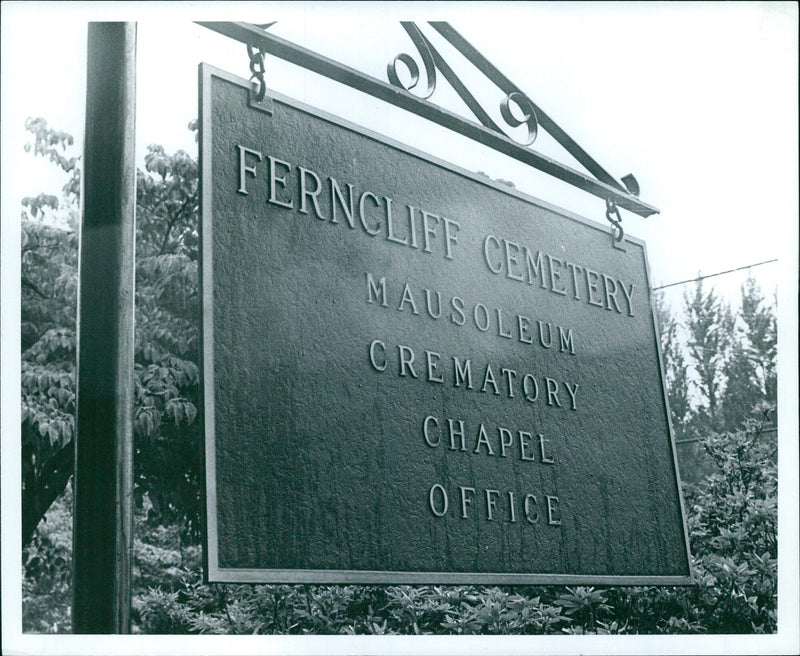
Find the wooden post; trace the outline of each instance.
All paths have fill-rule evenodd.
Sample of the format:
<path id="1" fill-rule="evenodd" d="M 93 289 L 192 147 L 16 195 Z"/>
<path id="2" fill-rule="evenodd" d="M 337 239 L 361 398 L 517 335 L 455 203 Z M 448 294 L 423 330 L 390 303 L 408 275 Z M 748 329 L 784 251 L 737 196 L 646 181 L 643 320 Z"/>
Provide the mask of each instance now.
<path id="1" fill-rule="evenodd" d="M 89 23 L 88 44 L 86 123 L 83 168 L 78 334 L 77 425 L 74 491 L 73 561 L 73 633 L 130 633 L 130 584 L 132 544 L 134 297 L 134 268 L 136 185 L 134 152 L 136 23 Z"/>

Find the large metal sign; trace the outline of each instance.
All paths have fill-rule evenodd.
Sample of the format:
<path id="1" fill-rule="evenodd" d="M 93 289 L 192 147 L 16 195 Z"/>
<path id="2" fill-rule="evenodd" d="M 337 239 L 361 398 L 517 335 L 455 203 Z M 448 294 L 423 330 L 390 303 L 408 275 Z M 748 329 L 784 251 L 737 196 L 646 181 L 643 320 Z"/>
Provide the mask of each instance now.
<path id="1" fill-rule="evenodd" d="M 248 82 L 204 65 L 201 71 L 203 367 L 205 404 L 208 580 L 247 582 L 679 584 L 689 582 L 688 548 L 650 298 L 644 243 L 629 237 L 616 249 L 606 228 L 276 94 L 252 104 Z"/>

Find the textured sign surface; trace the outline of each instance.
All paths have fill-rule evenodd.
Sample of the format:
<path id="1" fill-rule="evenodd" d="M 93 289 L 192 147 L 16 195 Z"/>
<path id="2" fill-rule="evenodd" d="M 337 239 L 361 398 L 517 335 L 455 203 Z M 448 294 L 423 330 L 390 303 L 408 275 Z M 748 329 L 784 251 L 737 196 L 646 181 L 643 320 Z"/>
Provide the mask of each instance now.
<path id="1" fill-rule="evenodd" d="M 205 65 L 201 70 L 202 258 L 208 574 L 210 580 L 291 582 L 686 583 L 689 572 L 687 545 L 649 294 L 644 243 L 627 237 L 623 250 L 613 249 L 608 229 L 279 96 L 252 107 L 246 82 Z"/>

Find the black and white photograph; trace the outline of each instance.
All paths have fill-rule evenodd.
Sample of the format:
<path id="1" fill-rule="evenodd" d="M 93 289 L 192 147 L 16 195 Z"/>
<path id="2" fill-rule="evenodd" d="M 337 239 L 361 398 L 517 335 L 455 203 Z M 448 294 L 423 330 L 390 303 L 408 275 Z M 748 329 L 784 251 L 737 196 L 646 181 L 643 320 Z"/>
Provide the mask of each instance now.
<path id="1" fill-rule="evenodd" d="M 166 654 L 792 654 L 800 652 L 798 401 L 799 160 L 797 2 L 166 2 L 6 2 L 0 5 L 2 37 L 2 354 L 2 653 L 19 655 Z"/>

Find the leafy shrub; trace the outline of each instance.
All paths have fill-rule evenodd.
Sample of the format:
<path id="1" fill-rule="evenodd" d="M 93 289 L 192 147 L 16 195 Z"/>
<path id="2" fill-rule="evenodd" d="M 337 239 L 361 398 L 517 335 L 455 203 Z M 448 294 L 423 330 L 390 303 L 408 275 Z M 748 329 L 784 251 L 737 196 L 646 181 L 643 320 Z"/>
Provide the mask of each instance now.
<path id="1" fill-rule="evenodd" d="M 71 633 L 71 599 L 72 593 L 71 570 L 72 548 L 72 490 L 70 484 L 65 492 L 51 507 L 29 543 L 23 551 L 22 588 L 23 630 L 42 633 Z"/>

